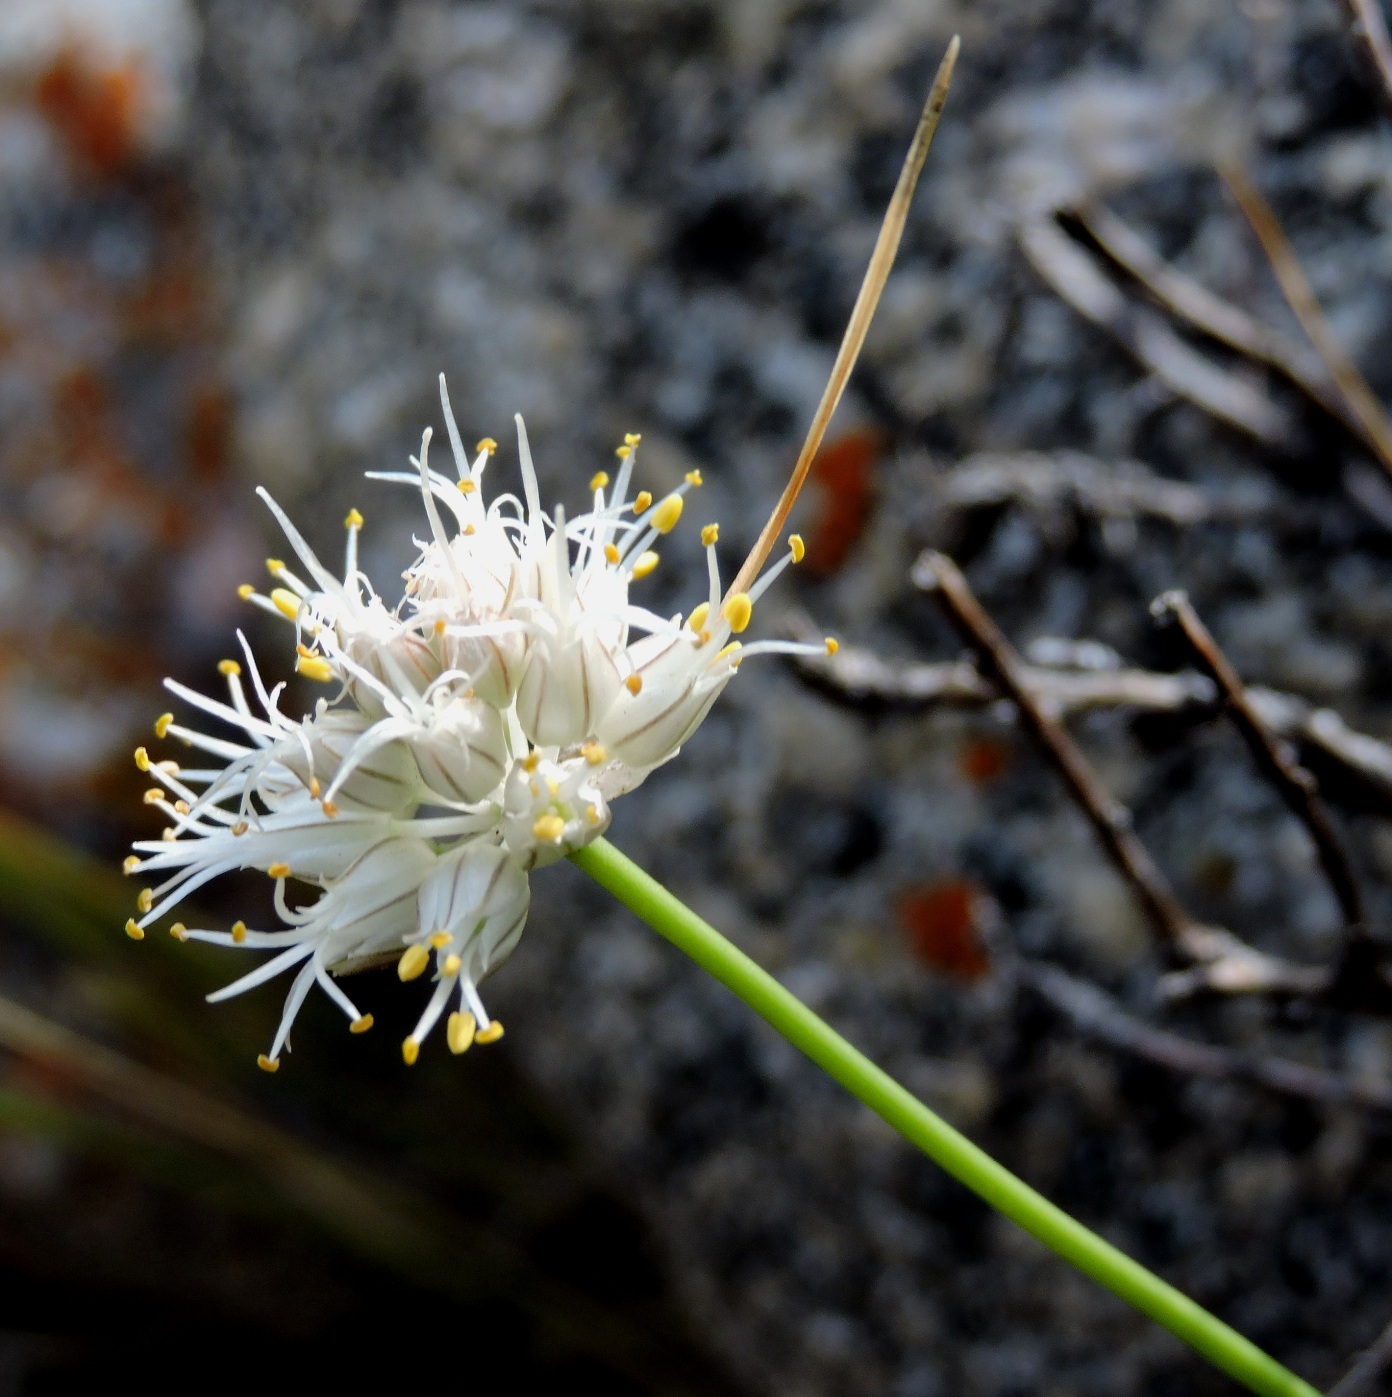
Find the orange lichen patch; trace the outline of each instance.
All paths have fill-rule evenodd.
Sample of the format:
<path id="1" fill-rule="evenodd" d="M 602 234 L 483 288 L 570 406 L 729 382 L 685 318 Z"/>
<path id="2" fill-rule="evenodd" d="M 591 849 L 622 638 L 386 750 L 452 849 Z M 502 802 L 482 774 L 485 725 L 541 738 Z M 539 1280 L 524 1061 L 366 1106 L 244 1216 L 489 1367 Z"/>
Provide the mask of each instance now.
<path id="1" fill-rule="evenodd" d="M 806 566 L 814 575 L 829 576 L 842 566 L 865 530 L 872 504 L 875 467 L 885 444 L 883 433 L 871 428 L 851 430 L 823 447 L 812 464 L 810 479 L 819 498 L 817 514 L 806 530 Z"/>
<path id="2" fill-rule="evenodd" d="M 1010 745 L 1001 739 L 990 737 L 974 737 L 966 740 L 958 751 L 958 769 L 973 785 L 982 786 L 992 783 L 1006 771 L 1010 763 L 1012 752 Z"/>
<path id="3" fill-rule="evenodd" d="M 128 164 L 136 152 L 142 87 L 141 75 L 131 66 L 100 70 L 83 61 L 75 51 L 62 52 L 38 78 L 33 94 L 38 109 L 63 137 L 72 155 L 83 165 L 101 175 L 112 175 Z"/>
<path id="4" fill-rule="evenodd" d="M 987 974 L 991 966 L 979 934 L 976 914 L 978 894 L 973 885 L 963 880 L 947 880 L 905 890 L 897 899 L 896 910 L 911 951 L 920 961 L 936 970 L 968 980 L 976 980 Z"/>

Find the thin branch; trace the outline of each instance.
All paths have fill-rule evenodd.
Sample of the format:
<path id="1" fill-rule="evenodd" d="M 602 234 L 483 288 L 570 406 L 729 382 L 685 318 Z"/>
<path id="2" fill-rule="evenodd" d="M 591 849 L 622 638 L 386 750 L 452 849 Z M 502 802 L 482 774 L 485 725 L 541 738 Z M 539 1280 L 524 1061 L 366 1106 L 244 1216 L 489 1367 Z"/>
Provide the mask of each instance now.
<path id="1" fill-rule="evenodd" d="M 1164 261 L 1132 228 L 1100 204 L 1089 199 L 1070 210 L 1101 249 L 1117 265 L 1135 278 L 1161 307 L 1203 333 L 1250 358 L 1274 368 L 1319 405 L 1362 435 L 1358 422 L 1352 420 L 1322 363 L 1296 342 L 1211 292 Z"/>
<path id="2" fill-rule="evenodd" d="M 1365 1397 L 1392 1362 L 1392 1323 L 1389 1323 L 1370 1347 L 1361 1354 L 1347 1373 L 1328 1393 L 1326 1397 Z"/>
<path id="3" fill-rule="evenodd" d="M 1098 268 L 1094 260 L 1049 217 L 1033 218 L 1022 226 L 1017 237 L 1026 257 L 1057 294 L 1083 316 L 1108 332 L 1143 366 L 1175 393 L 1268 446 L 1287 445 L 1296 434 L 1291 416 L 1254 385 L 1235 376 L 1181 340 L 1157 311 L 1128 299 Z"/>
<path id="4" fill-rule="evenodd" d="M 1219 172 L 1259 241 L 1288 305 L 1327 367 L 1329 375 L 1366 443 L 1387 472 L 1392 473 L 1392 424 L 1356 365 L 1337 339 L 1274 212 L 1242 168 L 1234 164 L 1224 164 Z"/>
<path id="5" fill-rule="evenodd" d="M 1343 0 L 1344 7 L 1349 12 L 1354 37 L 1360 44 L 1380 81 L 1380 95 L 1385 106 L 1392 110 L 1392 43 L 1383 14 L 1376 0 Z"/>
<path id="6" fill-rule="evenodd" d="M 1156 932 L 1174 955 L 1195 962 L 1195 969 L 1167 977 L 1171 997 L 1205 988 L 1224 993 L 1267 993 L 1313 995 L 1325 993 L 1332 979 L 1329 971 L 1283 961 L 1252 948 L 1225 929 L 1206 926 L 1192 920 L 1133 829 L 1130 810 L 1109 795 L 1085 755 L 1058 721 L 1048 714 L 1030 692 L 1021 660 L 972 593 L 959 568 L 945 555 L 929 551 L 921 555 L 911 573 L 916 586 L 937 596 L 957 629 L 977 656 L 979 666 L 1015 703 L 1021 720 L 1052 761 L 1120 873 L 1131 887 Z"/>
<path id="7" fill-rule="evenodd" d="M 775 508 L 727 592 L 727 596 L 749 589 L 767 559 L 805 482 L 823 438 L 857 360 L 894 261 L 918 180 L 944 107 L 960 47 L 959 37 L 953 37 L 941 62 L 880 229 L 872 255 L 830 375 L 792 473 Z"/>
<path id="8" fill-rule="evenodd" d="M 1171 590 L 1153 601 L 1150 612 L 1158 620 L 1177 624 L 1199 665 L 1220 688 L 1228 711 L 1260 767 L 1275 786 L 1288 808 L 1305 826 L 1315 844 L 1320 863 L 1335 894 L 1348 927 L 1360 927 L 1365 920 L 1362 899 L 1350 860 L 1319 795 L 1317 779 L 1298 762 L 1289 747 L 1272 733 L 1249 698 L 1239 674 L 1209 632 L 1183 591 Z"/>
<path id="9" fill-rule="evenodd" d="M 1036 962 L 1020 961 L 1014 968 L 1018 978 L 1041 996 L 1081 1034 L 1103 1044 L 1187 1076 L 1244 1082 L 1329 1107 L 1348 1106 L 1392 1112 L 1392 1085 L 1357 1079 L 1277 1058 L 1258 1056 L 1198 1042 L 1156 1027 L 1133 1016 L 1105 992 L 1056 968 Z"/>

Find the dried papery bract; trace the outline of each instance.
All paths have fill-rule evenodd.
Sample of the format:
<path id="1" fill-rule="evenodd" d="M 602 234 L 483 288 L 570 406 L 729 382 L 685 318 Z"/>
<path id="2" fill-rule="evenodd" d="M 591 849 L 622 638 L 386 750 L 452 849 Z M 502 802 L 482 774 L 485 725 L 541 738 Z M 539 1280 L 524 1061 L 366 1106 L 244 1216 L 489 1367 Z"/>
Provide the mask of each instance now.
<path id="1" fill-rule="evenodd" d="M 941 62 L 901 171 L 830 375 L 787 485 L 752 549 L 730 587 L 728 596 L 746 591 L 767 561 L 798 497 L 857 360 L 894 262 L 918 181 L 944 107 L 960 46 L 959 38 L 954 35 Z"/>

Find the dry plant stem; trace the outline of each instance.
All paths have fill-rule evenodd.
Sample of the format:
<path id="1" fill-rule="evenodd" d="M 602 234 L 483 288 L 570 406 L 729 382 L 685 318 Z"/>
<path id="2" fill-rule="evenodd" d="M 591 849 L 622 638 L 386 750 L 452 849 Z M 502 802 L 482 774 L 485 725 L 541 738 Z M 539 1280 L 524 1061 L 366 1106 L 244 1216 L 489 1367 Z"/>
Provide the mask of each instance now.
<path id="1" fill-rule="evenodd" d="M 1378 1380 L 1392 1363 L 1392 1323 L 1389 1323 L 1372 1345 L 1360 1355 L 1348 1372 L 1328 1393 L 1326 1397 L 1364 1397 L 1372 1391 Z"/>
<path id="2" fill-rule="evenodd" d="M 1166 1328 L 1243 1385 L 1265 1397 L 1318 1397 L 1314 1389 L 1201 1307 L 1063 1212 L 941 1119 L 850 1044 L 753 961 L 602 837 L 569 856 L 580 868 L 731 991 L 791 1043 L 932 1160 L 1002 1214 L 1094 1280 Z"/>
<path id="3" fill-rule="evenodd" d="M 1173 999 L 1206 990 L 1228 993 L 1321 994 L 1332 980 L 1328 971 L 1291 964 L 1254 949 L 1226 930 L 1203 925 L 1191 919 L 1132 827 L 1130 810 L 1110 797 L 1085 756 L 1064 728 L 1037 702 L 1026 681 L 1025 666 L 974 596 L 960 571 L 947 556 L 929 551 L 920 556 L 911 573 L 916 586 L 939 597 L 955 627 L 977 654 L 979 666 L 1015 702 L 1021 721 L 1052 760 L 1119 872 L 1132 888 L 1154 929 L 1173 956 L 1195 963 L 1196 968 L 1167 977 L 1161 988 Z"/>
<path id="4" fill-rule="evenodd" d="M 1023 961 L 1015 969 L 1020 980 L 1038 993 L 1081 1034 L 1103 1044 L 1187 1076 L 1243 1082 L 1328 1107 L 1351 1107 L 1392 1112 L 1392 1087 L 1304 1066 L 1280 1058 L 1260 1057 L 1198 1042 L 1156 1027 L 1132 1016 L 1104 991 L 1048 965 Z"/>
<path id="5" fill-rule="evenodd" d="M 1392 474 L 1392 424 L 1355 364 L 1335 336 L 1272 208 L 1239 165 L 1225 164 L 1219 172 L 1260 243 L 1286 301 L 1304 331 L 1320 355 L 1362 438 L 1385 469 Z"/>
<path id="6" fill-rule="evenodd" d="M 772 551 L 803 485 L 857 360 L 895 258 L 917 184 L 943 109 L 961 44 L 954 35 L 944 55 L 897 182 L 830 375 L 788 483 L 750 553 L 729 588 L 727 596 L 748 590 Z"/>
<path id="7" fill-rule="evenodd" d="M 1302 821 L 1315 844 L 1322 868 L 1335 894 L 1348 927 L 1360 927 L 1365 919 L 1362 899 L 1348 856 L 1333 826 L 1313 775 L 1296 761 L 1293 752 L 1270 731 L 1249 699 L 1241 678 L 1201 620 L 1183 591 L 1172 590 L 1157 598 L 1151 609 L 1155 618 L 1176 622 L 1201 668 L 1218 684 L 1228 711 L 1259 764 L 1294 815 Z"/>
<path id="8" fill-rule="evenodd" d="M 1253 359 L 1276 369 L 1321 407 L 1360 432 L 1320 362 L 1291 340 L 1186 276 L 1161 259 L 1138 233 L 1100 204 L 1090 200 L 1075 207 L 1072 212 L 1100 248 L 1118 266 L 1135 278 L 1161 307 L 1208 336 Z"/>
<path id="9" fill-rule="evenodd" d="M 1384 106 L 1392 111 L 1392 44 L 1385 21 L 1377 0 L 1343 0 L 1344 8 L 1349 12 L 1353 34 L 1365 51 L 1380 81 L 1381 96 Z M 1340 1392 L 1340 1397 L 1348 1396 Z"/>
<path id="10" fill-rule="evenodd" d="M 1055 718 L 1046 713 L 1029 686 L 1027 668 L 974 596 L 956 564 L 941 553 L 927 552 L 914 564 L 913 579 L 918 587 L 937 596 L 958 632 L 975 653 L 980 668 L 1016 706 L 1022 724 L 1047 753 L 1110 856 L 1127 879 L 1156 931 L 1174 950 L 1181 950 L 1192 923 L 1132 827 L 1130 811 L 1108 794 L 1080 749 Z"/>
<path id="11" fill-rule="evenodd" d="M 1033 218 L 1019 230 L 1019 243 L 1029 261 L 1053 290 L 1077 312 L 1112 335 L 1134 358 L 1174 393 L 1268 446 L 1279 446 L 1291 440 L 1295 428 L 1288 414 L 1255 386 L 1231 374 L 1181 340 L 1155 309 L 1132 302 L 1099 270 L 1093 258 L 1049 217 Z"/>

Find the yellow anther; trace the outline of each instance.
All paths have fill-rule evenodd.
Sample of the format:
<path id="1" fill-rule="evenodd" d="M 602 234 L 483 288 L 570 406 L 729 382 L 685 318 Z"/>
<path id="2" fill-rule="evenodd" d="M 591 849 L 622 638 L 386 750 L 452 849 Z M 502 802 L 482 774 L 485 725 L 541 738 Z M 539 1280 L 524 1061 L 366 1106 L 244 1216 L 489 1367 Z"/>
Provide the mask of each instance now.
<path id="1" fill-rule="evenodd" d="M 729 658 L 732 665 L 739 664 L 739 653 L 742 649 L 742 645 L 738 642 L 730 642 L 718 652 L 711 664 L 723 659 Z"/>
<path id="2" fill-rule="evenodd" d="M 256 594 L 256 588 L 251 584 L 241 584 L 235 591 L 240 600 L 247 600 Z"/>
<path id="3" fill-rule="evenodd" d="M 372 1014 L 368 1013 L 361 1016 L 350 1023 L 350 1033 L 357 1034 L 365 1033 L 373 1027 L 374 1023 L 374 1018 Z"/>
<path id="4" fill-rule="evenodd" d="M 658 566 L 660 559 L 658 554 L 651 549 L 641 554 L 633 565 L 632 576 L 634 580 L 640 580 L 651 574 Z"/>
<path id="5" fill-rule="evenodd" d="M 163 760 L 155 764 L 158 770 L 170 775 L 177 775 L 180 769 L 178 763 L 171 760 Z"/>
<path id="6" fill-rule="evenodd" d="M 399 978 L 404 982 L 413 980 L 421 975 L 429 965 L 429 952 L 424 945 L 416 944 L 407 948 L 399 960 L 397 969 Z"/>
<path id="7" fill-rule="evenodd" d="M 150 763 L 147 750 L 144 746 L 138 746 L 134 752 L 134 760 L 137 767 L 141 772 L 147 772 L 150 768 Z"/>
<path id="8" fill-rule="evenodd" d="M 536 770 L 539 760 L 539 754 L 533 749 L 523 761 L 522 766 L 524 771 L 531 773 Z"/>
<path id="9" fill-rule="evenodd" d="M 249 827 L 248 821 L 240 820 L 231 825 L 231 831 L 235 838 L 246 834 Z"/>
<path id="10" fill-rule="evenodd" d="M 147 888 L 141 890 L 137 898 L 137 902 L 138 910 L 143 914 L 149 912 L 153 906 L 154 894 L 152 889 Z"/>
<path id="11" fill-rule="evenodd" d="M 136 923 L 134 919 L 128 919 L 124 928 L 127 935 L 132 940 L 139 941 L 144 939 L 145 933 L 143 929 Z"/>
<path id="12" fill-rule="evenodd" d="M 225 677 L 231 677 L 238 676 L 242 673 L 240 664 L 236 661 L 231 659 L 224 659 L 218 662 L 217 669 L 219 673 Z"/>
<path id="13" fill-rule="evenodd" d="M 408 1066 L 414 1065 L 418 1059 L 420 1048 L 420 1042 L 413 1036 L 409 1036 L 402 1043 L 402 1055 L 404 1063 Z"/>
<path id="14" fill-rule="evenodd" d="M 693 488 L 700 488 L 703 484 L 703 478 L 699 469 L 694 469 L 686 473 L 684 478 L 686 483 Z"/>
<path id="15" fill-rule="evenodd" d="M 278 1069 L 280 1065 L 279 1058 L 271 1058 L 264 1054 L 259 1054 L 256 1060 L 258 1068 L 268 1073 L 275 1073 Z"/>
<path id="16" fill-rule="evenodd" d="M 320 783 L 316 776 L 311 775 L 308 787 L 309 793 L 312 799 L 318 799 L 320 795 L 321 789 Z"/>
<path id="17" fill-rule="evenodd" d="M 462 965 L 462 960 L 460 956 L 456 954 L 452 954 L 446 958 L 441 967 L 441 974 L 448 977 L 457 975 Z"/>
<path id="18" fill-rule="evenodd" d="M 190 814 L 190 808 L 187 802 L 183 799 L 179 799 L 174 802 L 174 808 L 177 813 L 185 815 Z"/>
<path id="19" fill-rule="evenodd" d="M 490 456 L 497 451 L 497 444 L 495 440 L 490 437 L 484 437 L 476 444 L 476 452 L 485 452 Z"/>
<path id="20" fill-rule="evenodd" d="M 162 788 L 149 788 L 143 794 L 143 802 L 148 805 L 155 804 L 162 802 L 165 797 L 165 793 Z"/>
<path id="21" fill-rule="evenodd" d="M 586 807 L 586 817 L 588 822 L 592 825 L 597 825 L 600 820 L 599 809 L 595 806 L 591 805 Z"/>
<path id="22" fill-rule="evenodd" d="M 601 764 L 607 759 L 607 752 L 604 746 L 595 740 L 589 740 L 581 746 L 581 754 L 589 765 L 594 766 Z"/>
<path id="23" fill-rule="evenodd" d="M 533 826 L 533 837 L 541 842 L 558 843 L 564 835 L 565 827 L 565 820 L 560 816 L 554 813 L 543 815 L 536 820 Z"/>
<path id="24" fill-rule="evenodd" d="M 434 634 L 441 637 L 445 632 L 447 628 L 447 621 L 442 617 L 436 620 L 433 627 Z"/>
<path id="25" fill-rule="evenodd" d="M 641 675 L 634 673 L 627 677 L 624 682 L 629 692 L 635 696 L 641 692 L 643 684 Z"/>
<path id="26" fill-rule="evenodd" d="M 590 490 L 593 492 L 603 489 L 608 486 L 610 478 L 606 472 L 601 470 L 595 473 L 590 482 Z"/>
<path id="27" fill-rule="evenodd" d="M 748 593 L 738 592 L 729 597 L 721 608 L 721 616 L 728 624 L 732 633 L 738 634 L 743 632 L 749 625 L 752 615 L 753 603 Z"/>
<path id="28" fill-rule="evenodd" d="M 170 934 L 173 939 L 180 942 L 184 942 L 188 940 L 187 929 L 183 923 L 179 922 L 174 922 L 170 928 Z"/>
<path id="29" fill-rule="evenodd" d="M 703 629 L 708 618 L 710 609 L 709 602 L 702 602 L 695 607 L 688 618 L 688 624 L 691 630 L 699 634 Z"/>
<path id="30" fill-rule="evenodd" d="M 166 712 L 156 719 L 153 729 L 156 737 L 160 739 L 165 738 L 174 720 L 174 714 Z"/>
<path id="31" fill-rule="evenodd" d="M 626 460 L 632 455 L 632 447 L 626 444 L 618 447 L 615 452 L 616 457 L 621 460 Z"/>
<path id="32" fill-rule="evenodd" d="M 618 548 L 612 543 L 605 543 L 603 551 L 607 562 L 612 565 L 618 565 L 621 556 Z"/>
<path id="33" fill-rule="evenodd" d="M 177 831 L 172 827 L 166 827 L 161 833 L 161 839 L 165 842 L 175 842 L 177 838 Z"/>
<path id="34" fill-rule="evenodd" d="M 703 546 L 709 548 L 717 543 L 719 536 L 719 524 L 714 522 L 703 527 L 701 534 L 701 541 Z"/>
<path id="35" fill-rule="evenodd" d="M 646 511 L 650 506 L 652 502 L 652 494 L 645 490 L 637 494 L 633 503 L 633 509 L 635 514 L 640 514 Z"/>
<path id="36" fill-rule="evenodd" d="M 476 526 L 470 522 L 464 527 L 463 534 L 466 536 L 473 536 L 476 532 Z"/>
<path id="37" fill-rule="evenodd" d="M 654 510 L 651 522 L 653 528 L 663 535 L 670 533 L 680 519 L 683 509 L 683 496 L 674 494 L 666 497 Z"/>
<path id="38" fill-rule="evenodd" d="M 475 1016 L 469 1012 L 456 1012 L 449 1016 L 447 1027 L 447 1041 L 450 1052 L 456 1055 L 465 1053 L 474 1041 L 477 1026 Z"/>
<path id="39" fill-rule="evenodd" d="M 274 879 L 280 879 L 289 877 L 291 873 L 291 866 L 287 863 L 282 861 L 273 863 L 267 868 L 267 875 Z"/>
<path id="40" fill-rule="evenodd" d="M 559 782 L 552 778 L 546 777 L 546 783 L 550 794 L 553 798 L 557 796 L 559 792 Z"/>
<path id="41" fill-rule="evenodd" d="M 466 496 L 473 493 L 478 489 L 477 484 L 471 476 L 465 476 L 458 481 L 458 489 L 460 493 Z"/>
<path id="42" fill-rule="evenodd" d="M 835 655 L 839 649 L 839 643 L 834 637 L 827 637 L 825 640 L 826 651 L 828 655 Z"/>
<path id="43" fill-rule="evenodd" d="M 500 1040 L 504 1035 L 504 1028 L 499 1020 L 494 1019 L 489 1024 L 485 1025 L 477 1030 L 474 1041 L 480 1044 L 488 1044 Z"/>
<path id="44" fill-rule="evenodd" d="M 449 932 L 442 930 L 437 930 L 428 938 L 430 946 L 437 950 L 442 949 L 449 944 L 454 939 Z"/>
<path id="45" fill-rule="evenodd" d="M 123 873 L 127 876 L 131 876 L 138 868 L 141 862 L 139 857 L 132 854 L 125 858 L 122 865 Z"/>
<path id="46" fill-rule="evenodd" d="M 345 528 L 350 529 L 361 529 L 364 525 L 364 519 L 361 513 L 355 508 L 351 508 L 345 518 L 344 523 Z"/>
<path id="47" fill-rule="evenodd" d="M 804 539 L 798 534 L 792 534 L 788 541 L 793 562 L 795 566 L 803 560 L 806 551 Z"/>
<path id="48" fill-rule="evenodd" d="M 286 566 L 282 559 L 268 558 L 265 565 L 269 574 L 273 577 L 278 577 L 286 570 Z"/>
<path id="49" fill-rule="evenodd" d="M 230 934 L 234 943 L 239 945 L 245 942 L 247 935 L 247 928 L 244 921 L 238 920 L 232 926 L 230 930 Z"/>
<path id="50" fill-rule="evenodd" d="M 277 609 L 289 620 L 295 620 L 298 615 L 301 603 L 299 596 L 285 588 L 274 588 L 270 594 L 270 599 Z"/>
<path id="51" fill-rule="evenodd" d="M 339 808 L 335 802 L 327 800 L 322 802 L 322 810 L 326 817 L 331 818 L 335 818 L 339 812 Z"/>
<path id="52" fill-rule="evenodd" d="M 309 656 L 302 656 L 297 659 L 296 671 L 312 681 L 323 683 L 331 682 L 335 676 L 332 665 L 326 660 L 321 657 Z"/>
<path id="53" fill-rule="evenodd" d="M 626 433 L 624 439 L 624 444 L 635 448 L 641 441 L 641 434 L 637 433 Z"/>

